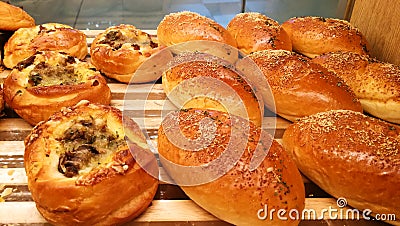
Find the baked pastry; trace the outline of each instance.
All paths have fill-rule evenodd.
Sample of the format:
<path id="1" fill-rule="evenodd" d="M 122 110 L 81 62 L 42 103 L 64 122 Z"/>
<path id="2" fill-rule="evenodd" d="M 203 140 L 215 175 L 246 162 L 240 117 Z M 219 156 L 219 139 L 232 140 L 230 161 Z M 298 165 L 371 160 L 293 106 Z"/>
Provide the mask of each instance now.
<path id="1" fill-rule="evenodd" d="M 246 118 L 254 122 L 257 126 L 261 126 L 264 113 L 264 105 L 261 98 L 250 83 L 240 73 L 230 66 L 230 64 L 215 57 L 206 54 L 196 53 L 191 54 L 187 53 L 176 56 L 170 63 L 170 67 L 162 74 L 162 86 L 168 98 L 179 108 L 196 108 L 220 110 L 226 112 Z"/>
<path id="2" fill-rule="evenodd" d="M 292 44 L 290 39 L 288 35 L 278 22 L 260 13 L 252 12 L 248 12 L 246 13 L 239 13 L 228 23 L 227 28 L 228 32 L 236 39 L 238 49 L 242 51 L 246 54 L 262 50 L 269 49 L 282 49 L 292 51 Z"/>
<path id="3" fill-rule="evenodd" d="M 338 51 L 349 51 L 367 55 L 369 52 L 369 45 L 366 39 L 362 33 L 348 22 L 343 20 L 328 18 L 306 16 L 308 17 L 297 17 L 291 18 L 283 23 L 282 26 L 289 36 L 292 41 L 293 50 L 306 56 L 312 58 L 324 53 Z"/>
<path id="4" fill-rule="evenodd" d="M 253 53 L 239 63 L 239 68 L 243 65 L 247 65 L 249 60 L 254 61 L 264 75 L 268 82 L 270 87 L 265 87 L 255 86 L 263 95 L 264 101 L 268 107 L 282 117 L 292 121 L 302 117 L 314 114 L 319 112 L 336 109 L 347 109 L 361 112 L 362 108 L 360 103 L 351 89 L 347 86 L 345 82 L 321 66 L 296 53 L 284 50 L 266 50 Z M 274 97 L 269 96 L 270 88 Z M 273 108 L 274 104 L 276 109 Z"/>
<path id="5" fill-rule="evenodd" d="M 369 209 L 372 214 L 391 214 L 400 215 L 400 195 L 400 157 L 400 127 L 365 115 L 361 113 L 347 110 L 337 110 L 333 111 L 323 112 L 301 119 L 288 127 L 283 136 L 283 146 L 293 157 L 302 173 L 328 193 L 337 198 L 346 198 L 348 205 L 363 211 Z"/>
<path id="6" fill-rule="evenodd" d="M 300 217 L 285 215 L 288 220 L 280 220 L 275 216 L 270 216 L 266 207 L 270 208 L 281 209 L 302 212 L 304 207 L 305 197 L 304 185 L 300 174 L 295 164 L 283 147 L 266 132 L 245 119 L 222 112 L 211 110 L 190 109 L 169 113 L 162 122 L 158 132 L 158 150 L 161 163 L 168 173 L 191 199 L 207 211 L 219 218 L 235 225 L 297 225 Z"/>
<path id="7" fill-rule="evenodd" d="M 105 80 L 98 71 L 91 68 L 89 64 L 66 54 L 53 51 L 39 52 L 21 62 L 13 69 L 4 81 L 4 94 L 6 103 L 21 117 L 31 124 L 34 125 L 43 120 L 47 120 L 49 116 L 63 107 L 75 105 L 81 100 L 88 100 L 96 103 L 105 104 L 109 104 L 111 100 L 111 92 Z"/>
<path id="8" fill-rule="evenodd" d="M 6 2 L 0 1 L 0 30 L 13 31 L 14 31 L 20 28 L 30 27 L 35 26 L 35 20 L 25 11 L 21 8 L 10 4 Z"/>
<path id="9" fill-rule="evenodd" d="M 6 67 L 12 68 L 21 61 L 33 55 L 38 51 L 43 51 L 47 50 L 64 52 L 80 59 L 84 59 L 88 52 L 86 37 L 84 33 L 67 25 L 55 23 L 47 23 L 31 27 L 18 29 L 10 38 L 4 46 L 4 57 L 3 62 Z"/>
<path id="10" fill-rule="evenodd" d="M 118 109 L 104 105 L 92 104 L 87 101 L 82 101 L 75 106 L 63 109 L 37 125 L 25 140 L 24 164 L 28 180 L 28 187 L 39 211 L 48 222 L 57 225 L 117 225 L 129 221 L 144 211 L 150 204 L 158 187 L 158 179 L 152 175 L 158 176 L 158 166 L 155 158 L 148 147 L 145 138 L 137 124 L 131 120 L 122 120 L 122 113 Z M 124 135 L 128 136 L 127 142 Z"/>
<path id="11" fill-rule="evenodd" d="M 134 74 L 140 65 L 149 58 L 161 50 L 162 46 L 158 42 L 156 38 L 144 32 L 132 25 L 124 24 L 110 27 L 96 37 L 90 47 L 91 63 L 99 70 L 109 77 L 125 83 L 129 83 Z M 140 79 L 138 82 L 149 82 L 157 78 L 152 77 Z"/>
<path id="12" fill-rule="evenodd" d="M 312 61 L 321 65 L 333 72 L 339 77 L 345 81 L 354 92 L 360 101 L 362 106 L 365 111 L 372 115 L 388 121 L 400 124 L 400 67 L 396 65 L 391 64 L 378 61 L 375 59 L 352 52 L 335 52 L 321 55 L 313 59 Z"/>
<path id="13" fill-rule="evenodd" d="M 194 12 L 184 11 L 182 12 L 177 12 L 166 15 L 157 27 L 157 36 L 161 44 L 169 47 L 168 49 L 174 54 L 179 54 L 189 52 L 198 52 L 210 54 L 233 63 L 237 60 L 239 56 L 236 41 L 232 35 L 222 26 L 213 20 Z"/>
<path id="14" fill-rule="evenodd" d="M 161 44 L 167 46 L 171 46 L 180 43 L 196 40 L 203 40 L 220 42 L 228 44 L 236 48 L 236 41 L 226 29 L 215 21 L 211 19 L 194 12 L 184 11 L 182 12 L 176 12 L 166 15 L 163 19 L 159 24 L 157 28 L 157 36 Z"/>

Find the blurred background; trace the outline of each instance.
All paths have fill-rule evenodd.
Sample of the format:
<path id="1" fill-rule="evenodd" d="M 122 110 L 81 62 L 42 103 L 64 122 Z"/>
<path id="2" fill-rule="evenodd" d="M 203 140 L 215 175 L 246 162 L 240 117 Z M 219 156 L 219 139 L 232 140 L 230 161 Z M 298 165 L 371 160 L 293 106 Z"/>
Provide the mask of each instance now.
<path id="1" fill-rule="evenodd" d="M 235 14 L 245 11 L 260 12 L 277 21 L 282 22 L 294 16 L 318 16 L 339 18 L 344 19 L 345 17 L 348 0 L 67 0 L 8 0 L 11 4 L 23 7 L 36 21 L 37 25 L 48 22 L 55 22 L 67 24 L 82 30 L 86 29 L 91 30 L 104 29 L 110 26 L 125 23 L 134 25 L 141 29 L 156 29 L 158 24 L 166 14 L 179 11 L 187 10 L 196 12 L 213 19 L 225 27 Z"/>

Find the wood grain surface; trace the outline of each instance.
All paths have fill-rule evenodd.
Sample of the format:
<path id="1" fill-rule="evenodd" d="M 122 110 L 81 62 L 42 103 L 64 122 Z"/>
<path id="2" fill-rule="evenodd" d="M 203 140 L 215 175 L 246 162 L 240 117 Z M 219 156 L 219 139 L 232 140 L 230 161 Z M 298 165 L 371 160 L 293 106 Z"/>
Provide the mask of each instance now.
<path id="1" fill-rule="evenodd" d="M 383 1 L 379 0 L 355 0 L 351 17 L 350 22 L 360 30 L 366 37 L 371 47 L 371 55 L 382 61 L 400 65 L 400 50 L 399 46 L 400 40 L 400 0 L 387 0 Z"/>

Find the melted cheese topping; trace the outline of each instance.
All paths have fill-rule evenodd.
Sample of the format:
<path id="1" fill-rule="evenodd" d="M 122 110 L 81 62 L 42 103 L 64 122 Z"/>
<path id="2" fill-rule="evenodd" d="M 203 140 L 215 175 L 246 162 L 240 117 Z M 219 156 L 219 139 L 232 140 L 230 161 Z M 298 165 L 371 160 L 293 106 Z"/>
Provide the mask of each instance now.
<path id="1" fill-rule="evenodd" d="M 81 84 L 87 82 L 94 73 L 86 62 L 82 62 L 75 58 L 61 53 L 53 53 L 45 52 L 36 54 L 19 63 L 16 67 L 19 71 L 26 75 L 25 87 L 47 86 L 62 85 L 72 85 Z"/>
<path id="2" fill-rule="evenodd" d="M 123 134 L 120 134 L 116 131 L 111 130 L 107 125 L 107 121 L 104 119 L 87 116 L 87 117 L 76 119 L 70 123 L 68 127 L 64 128 L 62 135 L 58 139 L 61 144 L 61 148 L 58 154 L 60 156 L 58 170 L 67 177 L 73 177 L 85 174 L 97 167 L 107 167 L 109 163 L 113 162 L 112 159 L 115 153 L 122 148 L 127 146 Z"/>

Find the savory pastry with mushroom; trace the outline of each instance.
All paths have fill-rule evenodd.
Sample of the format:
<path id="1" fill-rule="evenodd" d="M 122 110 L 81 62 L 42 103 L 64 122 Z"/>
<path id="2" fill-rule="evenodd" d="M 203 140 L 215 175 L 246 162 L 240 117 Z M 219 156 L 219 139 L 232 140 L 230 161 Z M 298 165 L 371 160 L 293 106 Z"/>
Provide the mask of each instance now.
<path id="1" fill-rule="evenodd" d="M 47 120 L 48 117 L 63 107 L 75 105 L 81 100 L 88 100 L 96 103 L 105 104 L 109 104 L 111 100 L 111 91 L 102 75 L 87 63 L 71 56 L 63 53 L 52 51 L 39 52 L 17 64 L 4 81 L 4 94 L 6 103 L 21 117 L 31 124 L 34 125 L 43 120 Z"/>
<path id="2" fill-rule="evenodd" d="M 15 66 L 21 61 L 33 55 L 38 51 L 48 51 L 46 50 L 63 52 L 80 59 L 84 59 L 88 52 L 86 37 L 84 33 L 67 25 L 56 23 L 47 23 L 31 27 L 18 29 L 10 38 L 4 46 L 4 58 L 3 62 L 6 67 L 11 68 Z"/>
<path id="3" fill-rule="evenodd" d="M 39 211 L 48 222 L 57 225 L 117 225 L 129 221 L 145 211 L 152 201 L 158 187 L 158 166 L 155 158 L 148 146 L 145 137 L 137 124 L 131 120 L 122 120 L 122 112 L 114 107 L 104 105 L 92 104 L 87 101 L 83 101 L 72 107 L 64 108 L 36 126 L 25 140 L 25 151 L 24 160 L 25 168 L 28 179 L 28 187 Z"/>
<path id="4" fill-rule="evenodd" d="M 108 77 L 115 79 L 121 82 L 128 83 L 130 82 L 137 69 L 149 58 L 162 49 L 162 46 L 158 43 L 157 38 L 144 32 L 132 25 L 122 24 L 121 25 L 110 27 L 96 37 L 90 47 L 91 62 L 94 66 Z M 148 78 L 140 78 L 132 81 L 137 82 L 148 82 L 154 80 L 155 78 L 149 76 Z"/>

